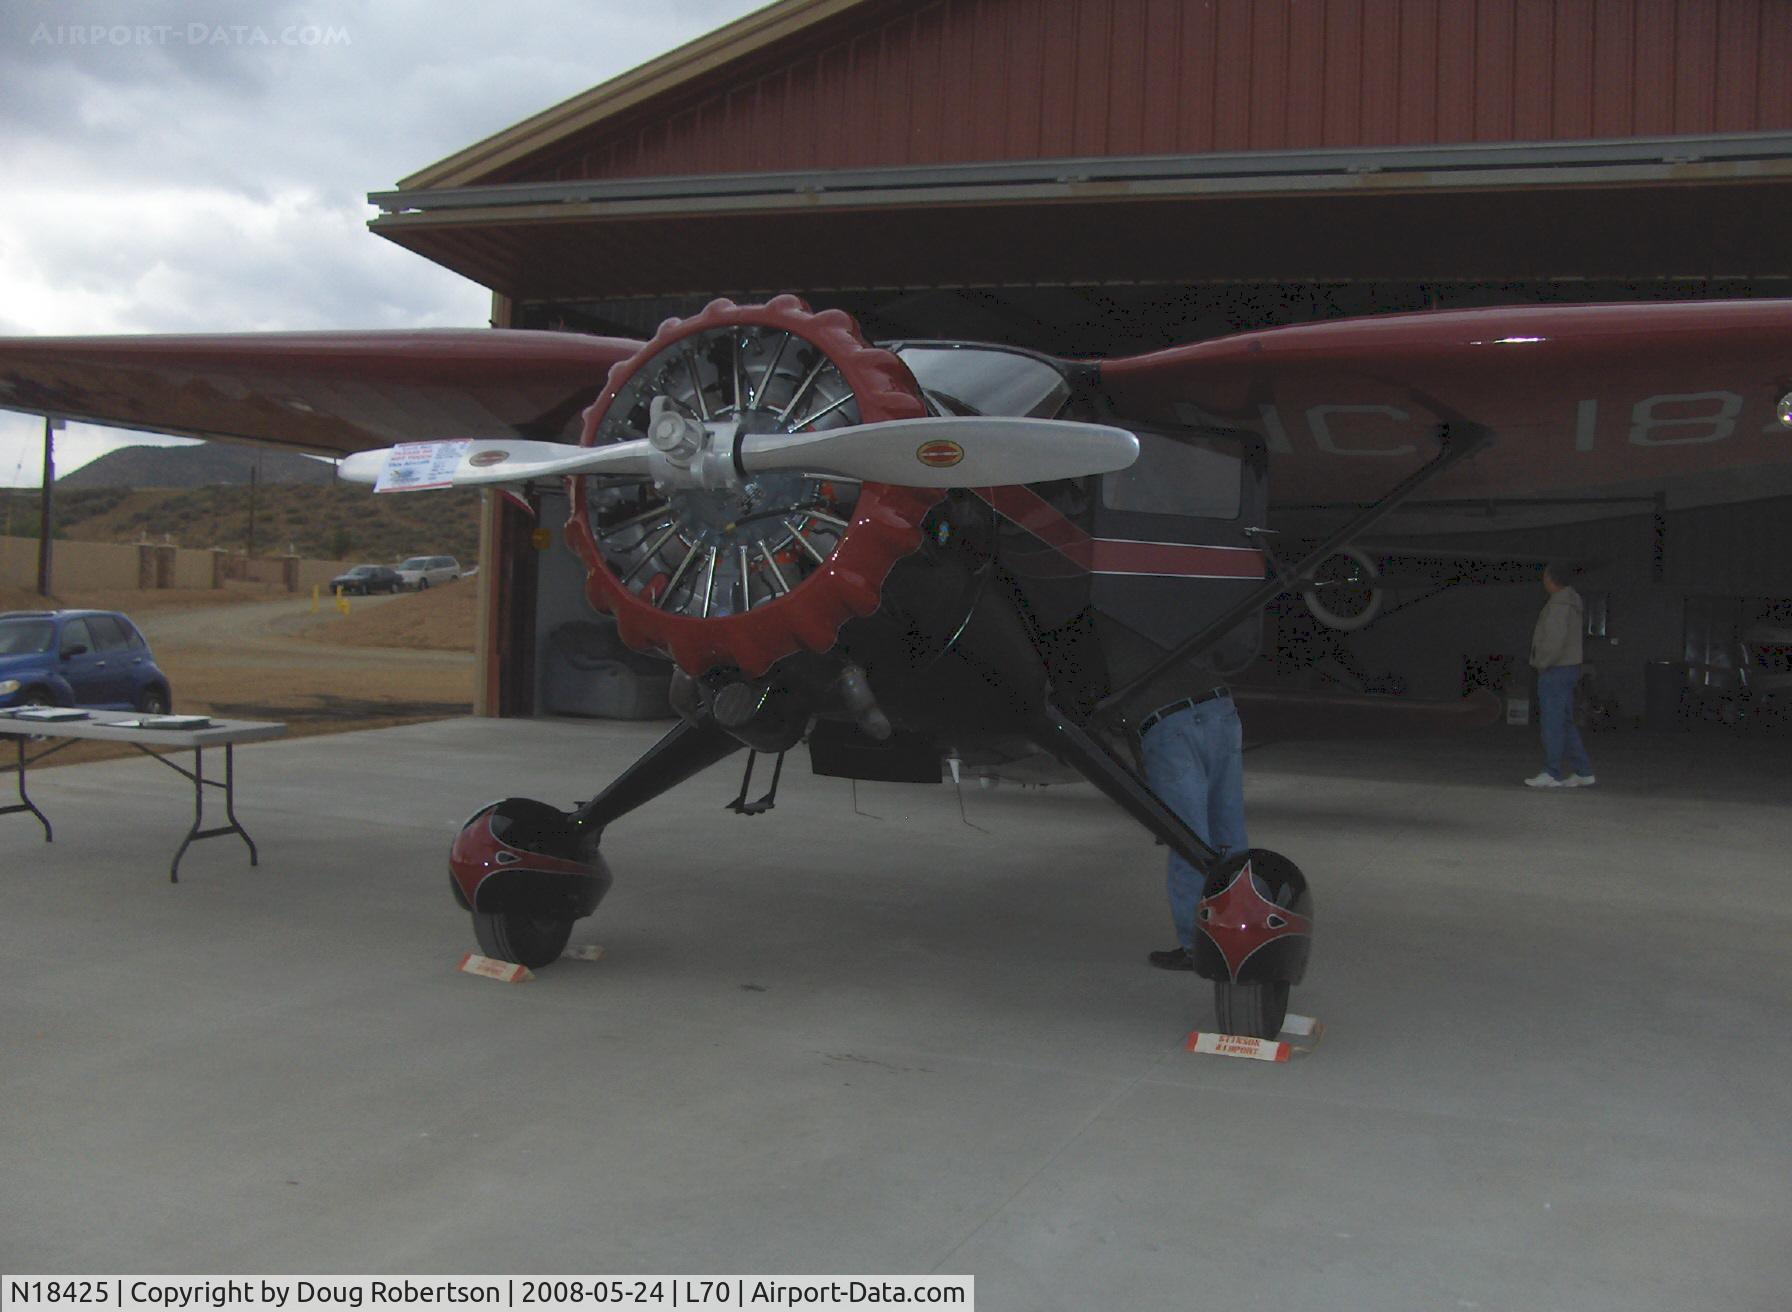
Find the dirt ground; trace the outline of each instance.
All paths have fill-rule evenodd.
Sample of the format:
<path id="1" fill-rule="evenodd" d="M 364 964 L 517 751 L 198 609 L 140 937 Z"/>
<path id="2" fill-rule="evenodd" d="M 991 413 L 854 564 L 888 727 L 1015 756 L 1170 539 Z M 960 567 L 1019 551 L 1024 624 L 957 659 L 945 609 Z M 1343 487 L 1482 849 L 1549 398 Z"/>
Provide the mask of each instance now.
<path id="1" fill-rule="evenodd" d="M 477 583 L 469 579 L 402 596 L 395 604 L 364 605 L 362 598 L 350 598 L 347 615 L 337 613 L 333 599 L 322 602 L 322 621 L 302 627 L 295 636 L 326 645 L 460 651 L 472 651 Z M 383 604 L 386 598 L 366 599 Z"/>
<path id="2" fill-rule="evenodd" d="M 73 594 L 57 596 L 57 605 L 121 610 L 138 623 L 172 685 L 174 710 L 226 718 L 282 721 L 293 737 L 387 726 L 468 714 L 472 702 L 474 581 L 469 580 L 420 593 L 348 599 L 348 614 L 339 614 L 333 599 L 293 596 L 251 589 Z M 128 755 L 132 749 L 80 742 L 57 753 L 44 767 Z M 0 609 L 39 609 L 44 603 L 33 594 L 0 589 Z"/>

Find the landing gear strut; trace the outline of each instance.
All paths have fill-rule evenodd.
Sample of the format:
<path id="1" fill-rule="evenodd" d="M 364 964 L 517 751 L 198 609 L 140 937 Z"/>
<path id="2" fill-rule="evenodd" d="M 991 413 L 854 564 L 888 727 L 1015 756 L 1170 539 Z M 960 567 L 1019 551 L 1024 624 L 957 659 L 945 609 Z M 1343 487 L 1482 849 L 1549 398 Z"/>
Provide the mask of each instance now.
<path id="1" fill-rule="evenodd" d="M 593 913 L 613 880 L 598 846 L 606 825 L 741 748 L 741 743 L 709 721 L 681 721 L 594 800 L 570 813 L 532 799 L 510 798 L 484 807 L 466 822 L 450 850 L 451 886 L 460 905 L 471 913 L 476 938 L 483 954 L 536 969 L 552 963 L 564 952 L 574 922 Z"/>

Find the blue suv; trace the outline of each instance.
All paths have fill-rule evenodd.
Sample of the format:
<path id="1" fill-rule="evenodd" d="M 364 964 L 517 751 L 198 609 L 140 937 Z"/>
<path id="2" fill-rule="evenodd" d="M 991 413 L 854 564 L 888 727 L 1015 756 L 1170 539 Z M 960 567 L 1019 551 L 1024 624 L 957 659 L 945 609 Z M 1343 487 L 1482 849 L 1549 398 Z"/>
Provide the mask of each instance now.
<path id="1" fill-rule="evenodd" d="M 90 610 L 6 612 L 0 615 L 0 707 L 35 704 L 131 709 L 158 714 L 167 712 L 171 705 L 170 683 L 155 661 L 145 640 L 130 620 L 120 613 Z"/>

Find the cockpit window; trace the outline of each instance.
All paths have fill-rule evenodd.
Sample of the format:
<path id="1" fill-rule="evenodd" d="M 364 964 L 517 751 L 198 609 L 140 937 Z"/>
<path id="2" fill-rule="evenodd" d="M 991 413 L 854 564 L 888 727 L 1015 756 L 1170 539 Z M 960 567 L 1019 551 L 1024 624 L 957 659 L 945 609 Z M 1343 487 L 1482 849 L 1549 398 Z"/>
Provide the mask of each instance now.
<path id="1" fill-rule="evenodd" d="M 994 348 L 903 346 L 897 352 L 926 393 L 947 413 L 1052 418 L 1059 413 L 1070 393 L 1070 385 L 1058 369 L 1037 357 Z"/>
<path id="2" fill-rule="evenodd" d="M 1107 508 L 1120 511 L 1227 520 L 1237 518 L 1241 512 L 1245 455 L 1237 440 L 1191 433 L 1172 436 L 1135 429 L 1140 442 L 1140 456 L 1130 468 L 1101 476 L 1102 502 Z"/>

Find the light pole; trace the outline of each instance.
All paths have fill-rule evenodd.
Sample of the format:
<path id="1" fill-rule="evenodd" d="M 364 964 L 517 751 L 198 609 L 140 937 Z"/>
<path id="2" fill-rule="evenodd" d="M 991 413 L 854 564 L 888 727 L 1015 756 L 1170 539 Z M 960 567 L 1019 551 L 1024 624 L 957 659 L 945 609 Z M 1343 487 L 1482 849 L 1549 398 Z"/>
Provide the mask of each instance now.
<path id="1" fill-rule="evenodd" d="M 52 567 L 52 550 L 54 527 L 54 432 L 65 427 L 64 421 L 45 415 L 44 427 L 43 463 L 41 491 L 37 592 L 47 598 L 51 595 Z"/>

